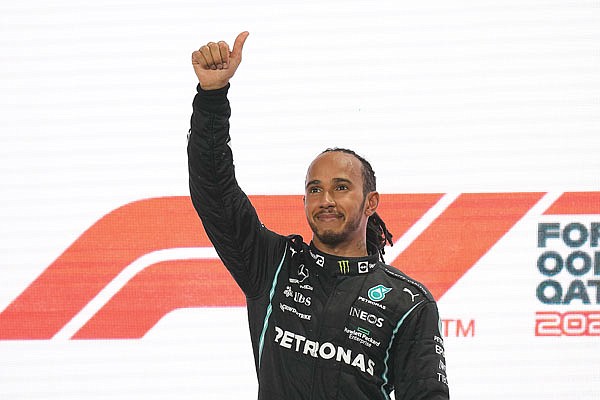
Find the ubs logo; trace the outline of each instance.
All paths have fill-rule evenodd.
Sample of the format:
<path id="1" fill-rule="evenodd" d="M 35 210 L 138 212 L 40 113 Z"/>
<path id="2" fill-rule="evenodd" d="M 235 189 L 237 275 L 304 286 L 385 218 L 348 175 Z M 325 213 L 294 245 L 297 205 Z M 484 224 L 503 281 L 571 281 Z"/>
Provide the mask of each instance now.
<path id="1" fill-rule="evenodd" d="M 308 306 L 312 305 L 311 304 L 311 297 L 303 295 L 302 293 L 292 290 L 291 286 L 287 286 L 283 293 L 288 298 L 293 298 L 294 302 Z"/>

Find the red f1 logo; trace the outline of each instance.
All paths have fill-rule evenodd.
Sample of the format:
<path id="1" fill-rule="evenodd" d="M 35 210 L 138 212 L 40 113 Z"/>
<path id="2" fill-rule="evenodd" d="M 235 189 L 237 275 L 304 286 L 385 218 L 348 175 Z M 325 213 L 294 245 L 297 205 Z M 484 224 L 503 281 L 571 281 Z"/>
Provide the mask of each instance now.
<path id="1" fill-rule="evenodd" d="M 214 252 L 188 197 L 166 197 L 141 200 L 125 205 L 104 216 L 85 232 L 0 314 L 0 340 L 50 339 L 60 337 L 78 339 L 122 338 L 141 338 L 165 315 L 178 308 L 245 305 L 244 297 Z M 545 193 L 466 193 L 458 195 L 428 194 L 383 194 L 379 211 L 398 241 L 387 252 L 385 260 L 425 284 L 437 299 L 442 296 L 528 212 L 549 195 Z M 250 196 L 265 226 L 283 234 L 299 233 L 307 239 L 311 237 L 302 209 L 302 196 Z M 550 215 L 573 214 L 600 214 L 600 192 L 561 193 L 539 212 Z"/>

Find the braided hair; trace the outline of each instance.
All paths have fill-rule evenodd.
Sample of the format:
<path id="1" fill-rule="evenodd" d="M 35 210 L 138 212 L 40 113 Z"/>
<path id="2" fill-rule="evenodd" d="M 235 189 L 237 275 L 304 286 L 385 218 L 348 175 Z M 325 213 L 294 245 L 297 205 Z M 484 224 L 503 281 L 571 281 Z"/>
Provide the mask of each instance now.
<path id="1" fill-rule="evenodd" d="M 385 254 L 384 247 L 388 242 L 393 247 L 392 235 L 388 230 L 385 223 L 376 212 L 368 217 L 366 235 L 367 249 L 370 254 L 378 253 L 382 262 L 384 262 L 383 254 Z M 371 165 L 367 160 L 356 153 L 352 150 L 344 148 L 328 148 L 320 154 L 331 152 L 340 152 L 352 155 L 360 161 L 362 166 L 363 189 L 363 193 L 365 197 L 369 192 L 376 191 L 376 179 L 375 174 Z"/>

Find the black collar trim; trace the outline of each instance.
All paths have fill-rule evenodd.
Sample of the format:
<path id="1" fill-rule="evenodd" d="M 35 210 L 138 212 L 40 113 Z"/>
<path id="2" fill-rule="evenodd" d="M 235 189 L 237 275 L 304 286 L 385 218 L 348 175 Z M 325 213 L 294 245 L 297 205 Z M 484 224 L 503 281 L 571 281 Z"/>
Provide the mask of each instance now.
<path id="1" fill-rule="evenodd" d="M 360 257 L 342 257 L 320 252 L 311 242 L 309 249 L 310 256 L 316 265 L 328 271 L 333 275 L 355 275 L 366 274 L 374 269 L 379 259 L 377 254 Z"/>

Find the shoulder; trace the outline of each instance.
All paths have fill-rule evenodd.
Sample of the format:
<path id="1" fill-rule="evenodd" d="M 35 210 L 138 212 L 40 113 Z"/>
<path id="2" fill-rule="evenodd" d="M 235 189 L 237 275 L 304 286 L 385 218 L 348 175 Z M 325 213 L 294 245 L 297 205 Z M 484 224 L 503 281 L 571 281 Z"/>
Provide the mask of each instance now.
<path id="1" fill-rule="evenodd" d="M 412 291 L 414 294 L 419 293 L 423 295 L 426 298 L 431 301 L 435 301 L 432 295 L 425 285 L 409 276 L 404 273 L 398 269 L 392 266 L 383 263 L 379 263 L 378 266 L 380 271 L 386 275 L 391 281 L 396 283 L 397 285 Z"/>

